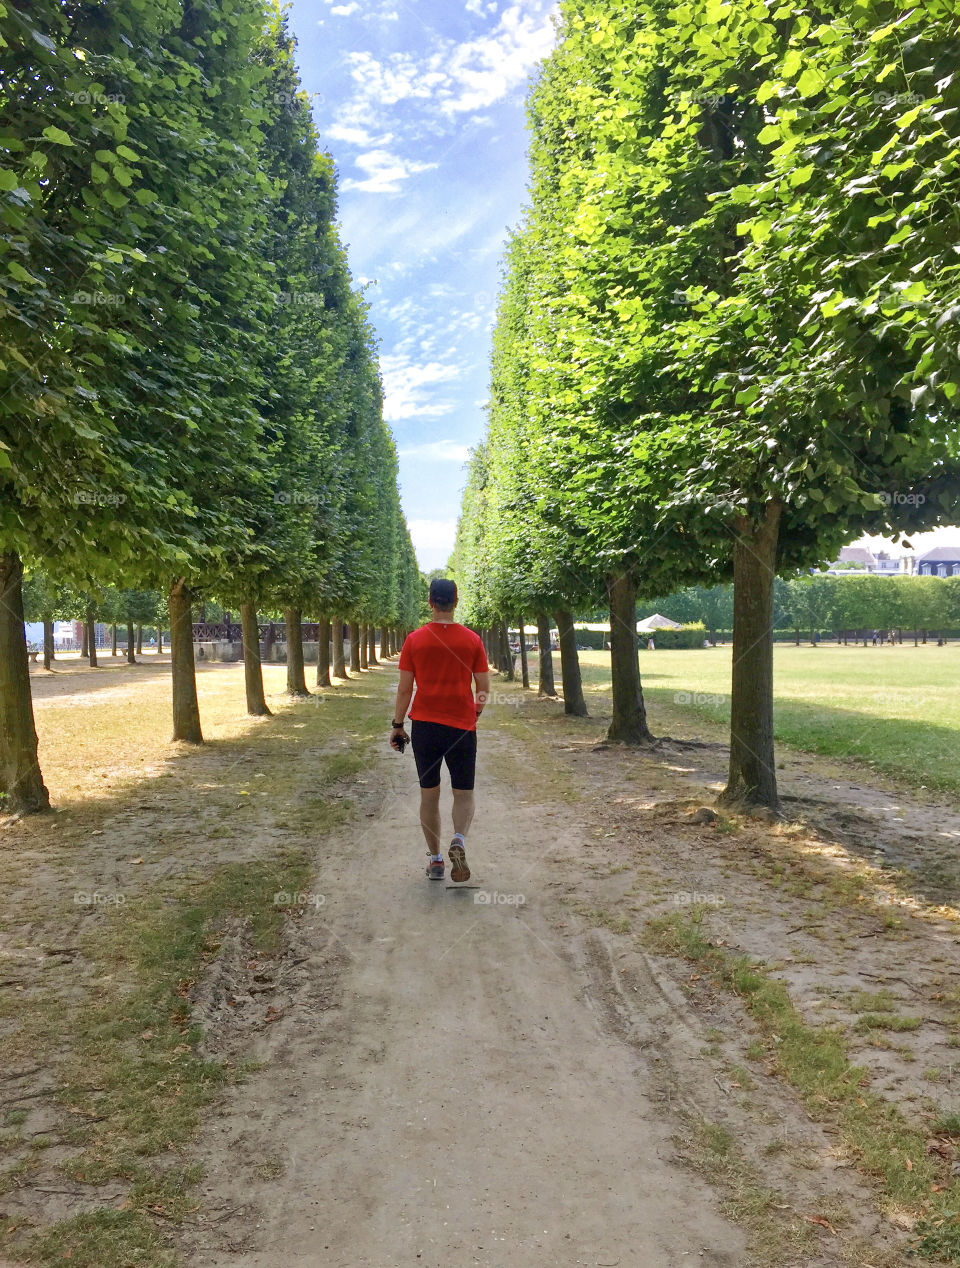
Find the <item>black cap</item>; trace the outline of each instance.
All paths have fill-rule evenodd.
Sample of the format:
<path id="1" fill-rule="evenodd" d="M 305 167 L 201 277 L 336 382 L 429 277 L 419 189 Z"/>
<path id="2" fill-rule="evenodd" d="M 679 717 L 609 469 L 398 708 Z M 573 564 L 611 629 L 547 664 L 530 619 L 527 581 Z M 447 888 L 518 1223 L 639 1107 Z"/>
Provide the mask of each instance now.
<path id="1" fill-rule="evenodd" d="M 457 603 L 457 588 L 455 583 L 448 579 L 434 579 L 430 582 L 429 593 L 429 600 L 435 606 L 442 609 L 452 608 Z"/>

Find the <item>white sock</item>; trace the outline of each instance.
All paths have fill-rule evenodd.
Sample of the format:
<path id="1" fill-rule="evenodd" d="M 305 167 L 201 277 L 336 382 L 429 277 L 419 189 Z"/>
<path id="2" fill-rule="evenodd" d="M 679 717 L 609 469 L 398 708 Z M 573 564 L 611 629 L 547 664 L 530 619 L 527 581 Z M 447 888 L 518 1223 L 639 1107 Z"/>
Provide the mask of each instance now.
<path id="1" fill-rule="evenodd" d="M 458 842 L 463 846 L 465 846 L 465 837 L 463 833 L 455 832 L 453 838 L 453 843 Z"/>

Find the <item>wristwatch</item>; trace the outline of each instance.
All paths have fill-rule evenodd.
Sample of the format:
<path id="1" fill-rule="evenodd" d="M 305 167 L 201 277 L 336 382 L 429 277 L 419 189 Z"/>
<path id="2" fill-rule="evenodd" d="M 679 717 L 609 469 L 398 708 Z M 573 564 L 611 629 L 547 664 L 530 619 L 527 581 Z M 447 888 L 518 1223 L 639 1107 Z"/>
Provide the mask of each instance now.
<path id="1" fill-rule="evenodd" d="M 391 724 L 394 729 L 404 729 L 404 723 L 402 722 L 398 723 L 398 722 L 392 720 Z"/>

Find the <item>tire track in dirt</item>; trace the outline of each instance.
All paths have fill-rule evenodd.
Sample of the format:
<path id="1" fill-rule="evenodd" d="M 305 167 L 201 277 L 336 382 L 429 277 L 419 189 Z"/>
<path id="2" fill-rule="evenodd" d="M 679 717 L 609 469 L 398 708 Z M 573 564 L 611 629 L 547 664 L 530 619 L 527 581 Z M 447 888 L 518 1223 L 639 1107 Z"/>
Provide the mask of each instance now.
<path id="1" fill-rule="evenodd" d="M 203 1219 L 187 1231 L 183 1248 L 189 1264 L 260 1268 L 285 1264 L 487 1266 L 699 1263 L 732 1268 L 746 1263 L 744 1234 L 720 1215 L 718 1194 L 680 1164 L 672 1138 L 674 1124 L 662 1113 L 656 1053 L 612 1036 L 592 981 L 570 952 L 567 916 L 550 892 L 558 823 L 487 772 L 482 756 L 478 818 L 471 840 L 472 890 L 427 883 L 424 877 L 411 769 L 382 760 L 382 804 L 374 824 L 342 835 L 319 867 L 316 885 L 325 904 L 304 916 L 296 935 L 306 947 L 322 948 L 332 935 L 343 951 L 334 1005 L 319 1015 L 297 1018 L 294 1004 L 280 1025 L 271 1065 L 231 1095 L 196 1155 L 206 1168 Z M 481 750 L 485 757 L 506 742 L 488 732 Z M 381 852 L 372 869 L 373 842 Z"/>

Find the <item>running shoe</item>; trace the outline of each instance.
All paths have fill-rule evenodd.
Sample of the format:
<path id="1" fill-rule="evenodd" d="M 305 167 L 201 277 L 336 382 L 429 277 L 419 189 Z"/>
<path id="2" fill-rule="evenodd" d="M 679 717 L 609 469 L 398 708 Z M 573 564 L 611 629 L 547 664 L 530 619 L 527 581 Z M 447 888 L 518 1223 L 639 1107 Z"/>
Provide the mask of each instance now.
<path id="1" fill-rule="evenodd" d="M 455 882 L 464 882 L 469 880 L 471 873 L 466 861 L 464 846 L 455 840 L 449 848 L 448 852 L 452 866 L 451 879 Z"/>

